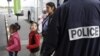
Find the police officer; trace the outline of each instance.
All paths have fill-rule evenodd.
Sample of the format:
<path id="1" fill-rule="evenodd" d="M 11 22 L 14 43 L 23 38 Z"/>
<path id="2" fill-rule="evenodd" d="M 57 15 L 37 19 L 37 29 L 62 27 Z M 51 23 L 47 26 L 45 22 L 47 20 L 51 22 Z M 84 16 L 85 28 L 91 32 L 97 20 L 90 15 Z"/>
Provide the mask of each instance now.
<path id="1" fill-rule="evenodd" d="M 46 43 L 45 47 L 42 53 L 41 52 L 41 56 L 51 56 L 54 51 L 54 56 L 100 56 L 100 26 L 99 28 L 100 24 L 100 4 L 99 0 L 68 0 L 68 2 L 67 2 L 61 6 L 57 9 L 50 24 L 49 23 L 48 31 L 48 35 L 47 33 L 48 39 L 47 37 L 45 43 Z"/>

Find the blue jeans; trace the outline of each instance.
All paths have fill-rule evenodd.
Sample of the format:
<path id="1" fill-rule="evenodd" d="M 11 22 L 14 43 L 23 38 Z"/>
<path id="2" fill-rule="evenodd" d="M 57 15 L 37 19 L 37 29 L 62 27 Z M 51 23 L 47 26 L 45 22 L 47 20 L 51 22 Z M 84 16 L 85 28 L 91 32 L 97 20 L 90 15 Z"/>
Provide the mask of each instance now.
<path id="1" fill-rule="evenodd" d="M 19 51 L 14 51 L 16 52 L 9 52 L 9 56 L 17 56 L 18 52 Z"/>

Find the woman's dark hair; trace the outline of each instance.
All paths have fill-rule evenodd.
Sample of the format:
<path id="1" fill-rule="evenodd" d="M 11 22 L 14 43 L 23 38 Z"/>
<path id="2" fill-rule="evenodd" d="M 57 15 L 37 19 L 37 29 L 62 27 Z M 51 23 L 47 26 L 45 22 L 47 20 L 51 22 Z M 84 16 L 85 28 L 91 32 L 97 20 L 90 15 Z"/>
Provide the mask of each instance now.
<path id="1" fill-rule="evenodd" d="M 56 7 L 54 3 L 53 2 L 49 2 L 45 4 L 49 6 L 52 8 L 54 8 L 53 12 L 54 11 L 56 10 Z"/>
<path id="2" fill-rule="evenodd" d="M 19 30 L 20 30 L 20 25 L 17 23 L 13 24 L 10 25 L 10 29 L 11 29 L 15 32 Z"/>

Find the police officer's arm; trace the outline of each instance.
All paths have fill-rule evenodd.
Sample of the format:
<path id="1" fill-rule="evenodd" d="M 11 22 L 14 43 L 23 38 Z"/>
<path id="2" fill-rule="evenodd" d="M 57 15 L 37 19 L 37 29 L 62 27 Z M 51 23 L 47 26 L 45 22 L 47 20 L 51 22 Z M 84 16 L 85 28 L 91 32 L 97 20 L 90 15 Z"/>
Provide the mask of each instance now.
<path id="1" fill-rule="evenodd" d="M 56 9 L 58 10 L 55 12 L 53 17 L 48 27 L 48 32 L 46 40 L 43 42 L 45 42 L 45 46 L 42 48 L 44 48 L 41 56 L 51 56 L 51 55 L 56 48 L 57 46 L 59 35 L 58 37 L 59 33 L 58 29 L 59 27 L 59 14 L 58 16 L 59 12 L 60 9 Z"/>

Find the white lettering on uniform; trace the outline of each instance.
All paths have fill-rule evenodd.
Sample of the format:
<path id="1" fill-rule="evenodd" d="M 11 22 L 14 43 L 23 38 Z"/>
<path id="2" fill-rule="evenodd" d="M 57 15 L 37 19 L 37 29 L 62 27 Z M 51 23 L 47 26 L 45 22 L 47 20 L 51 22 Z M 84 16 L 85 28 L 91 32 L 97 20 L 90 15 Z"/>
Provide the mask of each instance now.
<path id="1" fill-rule="evenodd" d="M 100 36 L 99 33 L 99 26 L 89 26 L 85 27 L 80 27 L 67 30 L 69 31 L 69 36 L 70 40 L 76 40 L 86 38 L 96 38 Z"/>

